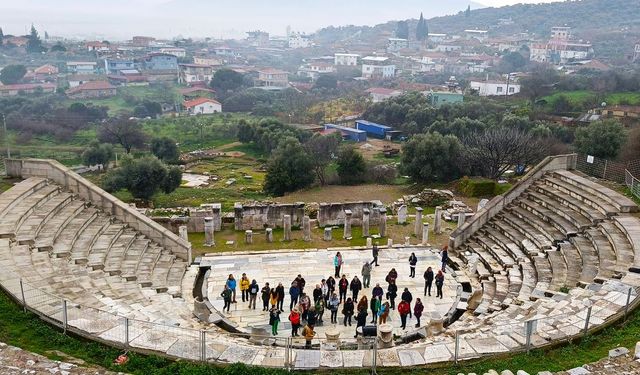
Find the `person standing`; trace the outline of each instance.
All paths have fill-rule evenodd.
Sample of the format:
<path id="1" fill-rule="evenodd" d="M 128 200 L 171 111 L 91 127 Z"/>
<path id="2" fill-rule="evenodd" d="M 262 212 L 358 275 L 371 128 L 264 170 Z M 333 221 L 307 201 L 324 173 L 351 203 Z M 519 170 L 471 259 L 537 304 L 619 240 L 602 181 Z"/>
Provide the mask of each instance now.
<path id="1" fill-rule="evenodd" d="M 290 288 L 289 292 L 291 301 L 290 304 L 290 309 L 291 311 L 296 304 L 297 304 L 300 293 L 300 291 L 298 287 L 297 281 L 294 280 Z"/>
<path id="2" fill-rule="evenodd" d="M 391 309 L 395 309 L 395 299 L 397 296 L 397 287 L 395 283 L 395 280 L 392 280 L 389 284 L 387 292 L 387 298 L 390 302 L 390 307 Z"/>
<path id="3" fill-rule="evenodd" d="M 285 296 L 285 291 L 284 287 L 281 282 L 280 282 L 276 288 L 277 300 L 277 306 L 280 311 L 283 311 L 283 303 Z"/>
<path id="4" fill-rule="evenodd" d="M 379 266 L 378 261 L 379 251 L 378 246 L 378 242 L 373 243 L 372 252 L 373 259 L 370 263 L 371 265 L 375 264 L 375 266 Z"/>
<path id="5" fill-rule="evenodd" d="M 383 289 L 378 282 L 374 288 L 373 287 L 372 294 L 373 298 L 377 298 L 381 300 L 384 294 L 384 290 Z"/>
<path id="6" fill-rule="evenodd" d="M 251 283 L 249 287 L 249 308 L 256 309 L 256 303 L 257 295 L 260 290 L 259 285 L 258 285 L 256 280 L 254 278 Z"/>
<path id="7" fill-rule="evenodd" d="M 249 290 L 250 282 L 248 278 L 245 273 L 243 273 L 240 282 L 240 286 L 242 302 L 248 302 L 249 300 Z"/>
<path id="8" fill-rule="evenodd" d="M 305 344 L 305 349 L 311 349 L 312 345 L 312 341 L 315 335 L 314 326 L 307 324 L 303 329 L 302 333 L 305 338 L 306 343 Z"/>
<path id="9" fill-rule="evenodd" d="M 278 296 L 275 288 L 272 288 L 270 292 L 270 303 L 272 307 L 276 307 L 277 309 L 278 300 Z"/>
<path id="10" fill-rule="evenodd" d="M 346 278 L 346 275 L 343 275 L 338 284 L 338 289 L 340 297 L 340 301 L 342 304 L 342 301 L 347 299 L 346 295 L 349 287 L 349 282 Z"/>
<path id="11" fill-rule="evenodd" d="M 354 304 L 351 298 L 348 298 L 345 303 L 343 307 L 343 311 L 342 312 L 344 316 L 344 323 L 343 321 L 344 326 L 347 326 L 347 322 L 350 327 L 351 325 L 351 320 L 354 313 Z"/>
<path id="12" fill-rule="evenodd" d="M 356 311 L 358 311 L 362 309 L 366 309 L 365 310 L 369 308 L 369 303 L 367 298 L 366 295 L 364 296 L 362 296 L 356 307 Z M 354 301 L 355 303 L 355 300 Z"/>
<path id="13" fill-rule="evenodd" d="M 335 291 L 336 286 L 336 282 L 333 276 L 329 276 L 326 281 L 328 290 L 328 296 L 330 297 Z"/>
<path id="14" fill-rule="evenodd" d="M 390 307 L 388 302 L 385 302 L 381 307 L 378 313 L 379 320 L 379 324 L 385 324 L 387 320 L 390 311 Z"/>
<path id="15" fill-rule="evenodd" d="M 443 289 L 442 291 L 444 280 L 444 275 L 442 271 L 438 271 L 438 273 L 435 277 L 435 282 L 437 290 L 437 297 L 443 298 Z"/>
<path id="16" fill-rule="evenodd" d="M 302 309 L 301 313 L 302 315 L 302 320 L 306 321 L 307 319 L 308 310 L 309 310 L 311 304 L 310 299 L 304 292 L 300 296 L 300 305 Z"/>
<path id="17" fill-rule="evenodd" d="M 428 292 L 429 297 L 430 295 L 431 297 L 431 291 L 432 285 L 434 278 L 434 273 L 431 267 L 428 267 L 424 274 L 425 283 L 424 296 L 426 297 Z"/>
<path id="18" fill-rule="evenodd" d="M 413 313 L 417 320 L 417 324 L 415 325 L 416 329 L 420 327 L 420 319 L 424 309 L 424 306 L 421 301 L 418 297 L 414 306 Z"/>
<path id="19" fill-rule="evenodd" d="M 269 325 L 271 325 L 272 329 L 272 335 L 277 337 L 278 333 L 278 327 L 280 320 L 280 315 L 281 311 L 274 305 L 271 309 L 270 312 Z"/>
<path id="20" fill-rule="evenodd" d="M 226 284 L 221 294 L 221 297 L 223 297 L 224 305 L 222 311 L 224 312 L 225 308 L 229 314 L 230 310 L 230 306 L 232 302 L 232 292 Z"/>
<path id="21" fill-rule="evenodd" d="M 367 308 L 366 305 L 364 309 L 359 309 L 356 318 L 356 333 L 354 337 L 355 338 L 357 338 L 358 334 L 358 327 L 362 327 L 363 331 L 366 325 L 368 313 L 367 312 Z M 364 295 L 363 298 L 365 298 Z"/>
<path id="22" fill-rule="evenodd" d="M 352 295 L 353 301 L 357 301 L 358 296 L 359 292 L 362 288 L 362 284 L 358 277 L 356 276 L 355 275 L 351 282 L 349 287 L 352 293 Z"/>
<path id="23" fill-rule="evenodd" d="M 306 284 L 306 283 L 305 279 L 300 275 L 302 274 L 298 274 L 295 280 L 297 284 L 298 290 L 299 288 L 299 294 L 305 293 L 304 292 L 304 288 Z"/>
<path id="24" fill-rule="evenodd" d="M 270 291 L 271 291 L 268 281 L 263 288 L 261 290 L 261 296 L 263 303 L 263 311 L 268 311 L 269 309 Z"/>
<path id="25" fill-rule="evenodd" d="M 388 274 L 385 279 L 386 282 L 390 284 L 392 281 L 395 282 L 397 280 L 398 274 L 394 267 L 392 268 Z"/>
<path id="26" fill-rule="evenodd" d="M 313 291 L 312 293 L 314 304 L 319 300 L 323 298 L 322 290 L 320 284 L 316 284 L 316 286 Z"/>
<path id="27" fill-rule="evenodd" d="M 315 311 L 317 315 L 318 321 L 318 323 L 323 323 L 323 316 L 325 308 L 325 302 L 323 298 L 322 298 L 318 300 L 315 305 Z"/>
<path id="28" fill-rule="evenodd" d="M 336 293 L 333 293 L 331 297 L 329 299 L 329 303 L 328 305 L 331 312 L 331 323 L 337 323 L 337 313 L 340 303 L 340 301 Z"/>
<path id="29" fill-rule="evenodd" d="M 324 300 L 326 306 L 329 296 L 329 289 L 325 279 L 322 279 L 321 281 L 321 285 L 322 297 Z"/>
<path id="30" fill-rule="evenodd" d="M 411 310 L 410 304 L 406 301 L 403 300 L 399 303 L 398 308 L 398 312 L 400 316 L 401 320 L 401 327 L 403 330 L 407 328 L 406 327 L 407 317 Z"/>
<path id="31" fill-rule="evenodd" d="M 381 307 L 381 299 L 378 297 L 373 297 L 371 300 L 370 304 L 370 308 L 372 312 L 372 319 L 371 323 L 375 325 L 377 318 L 377 314 Z"/>
<path id="32" fill-rule="evenodd" d="M 306 318 L 307 324 L 314 326 L 316 325 L 317 321 L 317 313 L 314 305 L 311 305 L 309 309 L 307 311 Z"/>
<path id="33" fill-rule="evenodd" d="M 411 278 L 415 278 L 415 269 L 417 264 L 417 260 L 418 260 L 415 254 L 415 253 L 412 252 L 409 258 L 410 272 L 410 276 Z"/>
<path id="34" fill-rule="evenodd" d="M 405 288 L 401 296 L 401 300 L 409 303 L 410 306 L 413 298 L 411 293 L 408 288 Z M 409 315 L 411 318 L 411 310 L 409 310 Z"/>
<path id="35" fill-rule="evenodd" d="M 288 318 L 291 323 L 292 331 L 292 337 L 300 336 L 298 334 L 298 330 L 300 326 L 301 320 L 300 314 L 298 308 L 294 306 L 294 309 L 292 309 Z"/>
<path id="36" fill-rule="evenodd" d="M 344 262 L 342 256 L 340 252 L 337 252 L 335 256 L 334 257 L 334 262 L 335 274 L 334 274 L 336 278 L 340 277 L 340 274 L 341 268 Z"/>
<path id="37" fill-rule="evenodd" d="M 361 273 L 362 275 L 362 279 L 363 287 L 365 288 L 369 288 L 370 284 L 371 274 L 371 265 L 369 262 L 365 262 L 362 267 Z"/>
<path id="38" fill-rule="evenodd" d="M 236 303 L 236 289 L 237 283 L 233 275 L 234 274 L 230 274 L 226 282 L 226 286 L 231 290 L 232 294 L 232 303 Z"/>
<path id="39" fill-rule="evenodd" d="M 441 259 L 442 265 L 441 270 L 444 274 L 446 271 L 446 265 L 449 258 L 448 257 L 448 245 L 444 245 L 441 251 Z"/>

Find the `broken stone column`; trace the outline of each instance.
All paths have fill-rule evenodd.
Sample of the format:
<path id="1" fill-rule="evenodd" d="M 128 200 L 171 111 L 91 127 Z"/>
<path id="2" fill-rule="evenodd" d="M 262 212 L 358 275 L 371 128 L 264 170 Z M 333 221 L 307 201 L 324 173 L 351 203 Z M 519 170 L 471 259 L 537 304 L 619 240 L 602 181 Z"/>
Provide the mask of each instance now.
<path id="1" fill-rule="evenodd" d="M 310 220 L 309 216 L 304 215 L 302 223 L 303 223 L 303 240 L 308 242 L 311 241 L 311 227 Z"/>
<path id="2" fill-rule="evenodd" d="M 291 241 L 291 215 L 284 215 L 283 223 L 284 233 L 284 241 Z"/>
<path id="3" fill-rule="evenodd" d="M 221 209 L 221 204 L 219 203 L 213 203 L 215 204 L 211 204 L 211 207 L 214 224 L 214 230 L 217 231 L 221 231 L 222 226 Z"/>
<path id="4" fill-rule="evenodd" d="M 248 244 L 252 244 L 253 231 L 251 230 L 246 230 L 245 233 L 245 243 Z"/>
<path id="5" fill-rule="evenodd" d="M 370 212 L 368 208 L 364 208 L 363 210 L 362 229 L 362 233 L 363 237 L 368 237 L 370 236 L 369 229 L 370 216 Z"/>
<path id="6" fill-rule="evenodd" d="M 268 243 L 272 243 L 273 241 L 273 229 L 271 228 L 266 228 L 266 240 Z"/>
<path id="7" fill-rule="evenodd" d="M 436 206 L 435 210 L 434 219 L 434 227 L 433 229 L 435 234 L 441 234 L 442 232 L 442 207 L 440 206 Z"/>
<path id="8" fill-rule="evenodd" d="M 418 238 L 420 238 L 420 235 L 422 231 L 422 215 L 423 209 L 420 207 L 416 207 L 415 210 L 416 210 L 414 228 L 414 235 Z"/>
<path id="9" fill-rule="evenodd" d="M 380 348 L 390 348 L 394 346 L 393 335 L 393 325 L 386 323 L 378 326 L 378 334 L 379 344 L 378 344 Z"/>
<path id="10" fill-rule="evenodd" d="M 324 233 L 323 240 L 326 241 L 331 241 L 332 239 L 332 227 L 325 227 L 324 229 Z"/>
<path id="11" fill-rule="evenodd" d="M 379 236 L 381 237 L 385 237 L 386 235 L 386 219 L 387 221 L 386 214 L 386 208 L 382 207 L 378 209 L 380 214 L 379 223 Z"/>
<path id="12" fill-rule="evenodd" d="M 397 223 L 401 225 L 406 224 L 407 220 L 407 207 L 406 205 L 402 205 L 398 210 L 397 219 Z"/>
<path id="13" fill-rule="evenodd" d="M 405 238 L 405 246 L 410 246 L 410 238 L 411 237 L 407 236 Z"/>
<path id="14" fill-rule="evenodd" d="M 482 210 L 486 205 L 489 201 L 488 199 L 481 199 L 478 204 L 476 212 L 478 212 Z"/>
<path id="15" fill-rule="evenodd" d="M 178 227 L 179 231 L 179 234 L 180 238 L 181 238 L 188 242 L 188 232 L 187 227 L 186 225 L 182 225 Z"/>
<path id="16" fill-rule="evenodd" d="M 234 205 L 234 227 L 236 231 L 245 229 L 243 227 L 243 207 L 241 203 L 237 202 Z"/>
<path id="17" fill-rule="evenodd" d="M 388 248 L 392 248 L 393 244 L 393 239 L 389 238 L 387 241 L 387 246 Z"/>
<path id="18" fill-rule="evenodd" d="M 352 211 L 350 210 L 345 210 L 344 229 L 343 239 L 349 239 L 352 237 L 351 234 L 351 225 Z"/>
<path id="19" fill-rule="evenodd" d="M 464 212 L 459 212 L 458 215 L 458 228 L 463 227 L 461 226 L 465 223 L 466 215 Z"/>
<path id="20" fill-rule="evenodd" d="M 205 217 L 204 219 L 205 241 L 204 245 L 207 246 L 213 246 L 215 245 L 214 236 L 214 228 L 213 217 Z"/>
<path id="21" fill-rule="evenodd" d="M 371 248 L 372 246 L 372 239 L 371 237 L 367 237 L 366 240 L 366 246 L 367 248 Z"/>
<path id="22" fill-rule="evenodd" d="M 422 224 L 422 237 L 421 241 L 422 245 L 428 245 L 429 231 L 429 224 L 426 222 Z"/>

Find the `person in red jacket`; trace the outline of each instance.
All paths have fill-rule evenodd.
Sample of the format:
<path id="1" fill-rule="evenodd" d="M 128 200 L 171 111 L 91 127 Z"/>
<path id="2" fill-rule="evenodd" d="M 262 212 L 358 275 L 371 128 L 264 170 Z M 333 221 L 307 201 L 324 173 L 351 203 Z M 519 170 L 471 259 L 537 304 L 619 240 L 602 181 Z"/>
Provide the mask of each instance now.
<path id="1" fill-rule="evenodd" d="M 291 321 L 292 333 L 292 337 L 294 337 L 299 336 L 298 331 L 300 324 L 301 315 L 297 307 L 293 307 L 295 308 L 290 312 L 289 319 L 290 323 Z"/>
<path id="2" fill-rule="evenodd" d="M 407 328 L 406 327 L 407 317 L 411 310 L 410 304 L 406 301 L 401 301 L 398 305 L 398 313 L 400 314 L 401 322 L 401 327 L 403 330 Z"/>

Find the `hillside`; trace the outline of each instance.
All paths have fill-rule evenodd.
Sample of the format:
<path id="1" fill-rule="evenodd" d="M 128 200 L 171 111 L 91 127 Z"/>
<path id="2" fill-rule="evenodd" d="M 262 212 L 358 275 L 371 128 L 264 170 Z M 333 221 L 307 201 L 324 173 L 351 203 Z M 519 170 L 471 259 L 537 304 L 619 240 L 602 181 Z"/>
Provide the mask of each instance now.
<path id="1" fill-rule="evenodd" d="M 436 17 L 427 20 L 430 33 L 458 33 L 466 29 L 476 28 L 489 30 L 491 36 L 510 35 L 516 33 L 528 31 L 541 38 L 548 36 L 552 26 L 565 25 L 571 26 L 575 34 L 582 39 L 594 41 L 596 50 L 601 49 L 614 37 L 616 41 L 623 36 L 621 31 L 627 36 L 617 48 L 609 48 L 612 55 L 617 55 L 628 49 L 640 35 L 640 19 L 638 12 L 640 1 L 636 0 L 583 0 L 540 4 L 521 4 L 496 8 L 473 9 L 468 17 L 461 11 L 455 15 Z M 397 22 L 388 22 L 372 27 L 330 27 L 319 30 L 316 34 L 319 40 L 330 43 L 351 40 L 370 42 L 392 36 Z M 513 25 L 500 25 L 500 19 L 512 19 Z M 410 25 L 413 34 L 417 20 L 412 18 Z"/>

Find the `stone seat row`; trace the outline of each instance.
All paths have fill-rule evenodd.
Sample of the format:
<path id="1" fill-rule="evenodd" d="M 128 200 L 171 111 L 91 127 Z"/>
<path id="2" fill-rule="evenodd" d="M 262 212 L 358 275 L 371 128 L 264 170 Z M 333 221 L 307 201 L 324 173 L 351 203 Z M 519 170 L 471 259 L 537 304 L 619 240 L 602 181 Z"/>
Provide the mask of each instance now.
<path id="1" fill-rule="evenodd" d="M 175 312 L 189 322 L 191 314 L 190 310 L 181 299 L 181 283 L 187 264 L 148 239 L 66 192 L 42 179 L 30 178 L 19 183 L 0 197 L 0 213 L 2 237 L 3 262 L 32 285 L 77 303 L 146 320 L 174 321 Z M 170 303 L 175 298 L 175 307 Z"/>

